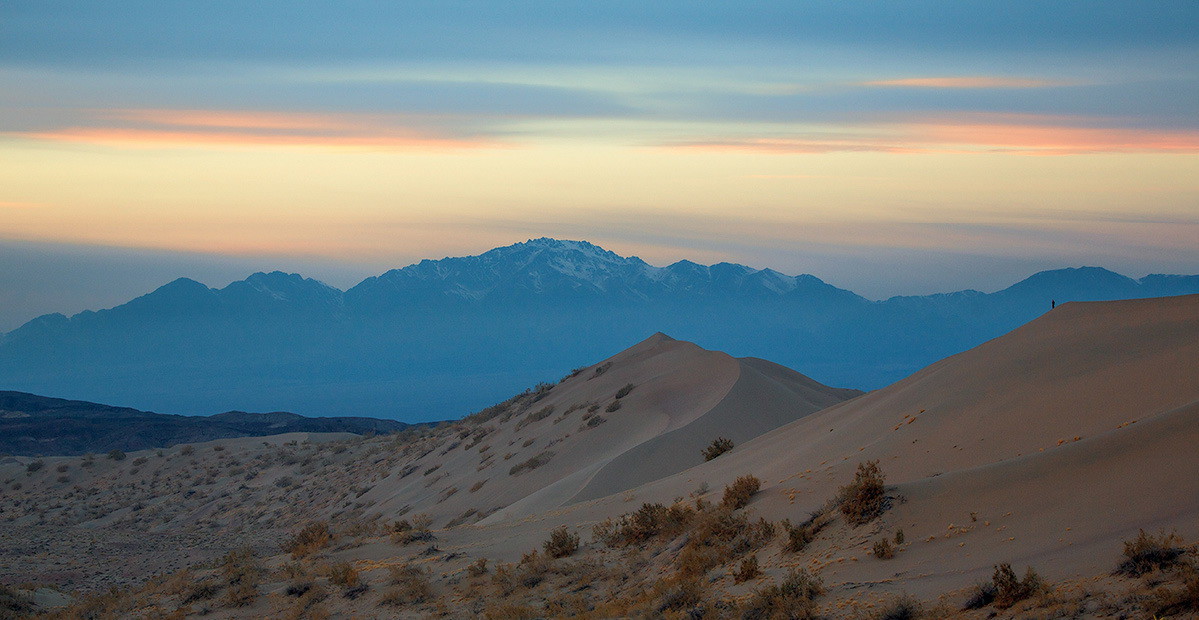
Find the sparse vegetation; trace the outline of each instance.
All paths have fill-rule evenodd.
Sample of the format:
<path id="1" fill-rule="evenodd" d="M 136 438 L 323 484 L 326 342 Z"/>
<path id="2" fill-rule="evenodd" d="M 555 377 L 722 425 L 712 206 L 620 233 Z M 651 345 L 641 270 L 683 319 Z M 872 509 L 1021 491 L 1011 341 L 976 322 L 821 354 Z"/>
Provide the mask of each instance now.
<path id="1" fill-rule="evenodd" d="M 30 474 L 34 473 L 42 469 L 45 465 L 44 461 L 39 460 L 35 460 L 30 462 L 26 466 L 26 472 Z"/>
<path id="2" fill-rule="evenodd" d="M 283 550 L 291 554 L 294 559 L 299 559 L 326 547 L 332 541 L 332 534 L 327 521 L 316 521 L 308 524 L 283 545 Z"/>
<path id="3" fill-rule="evenodd" d="M 1028 567 L 1024 579 L 1018 579 L 1008 562 L 996 565 L 992 579 L 995 593 L 993 603 L 998 609 L 1005 609 L 1045 589 L 1045 584 L 1032 567 Z"/>
<path id="4" fill-rule="evenodd" d="M 118 449 L 114 449 L 107 454 L 107 458 L 114 461 L 121 461 L 126 458 L 126 454 L 122 451 Z"/>
<path id="5" fill-rule="evenodd" d="M 605 408 L 605 412 L 611 413 L 616 411 L 620 409 L 622 405 L 620 400 L 614 400 Z"/>
<path id="6" fill-rule="evenodd" d="M 832 522 L 832 517 L 828 511 L 816 511 L 809 519 L 797 526 L 792 527 L 789 521 L 783 521 L 783 527 L 787 534 L 787 541 L 784 546 L 784 550 L 791 553 L 798 553 L 802 551 L 815 539 L 818 534 Z"/>
<path id="7" fill-rule="evenodd" d="M 755 620 L 762 619 L 784 618 L 796 620 L 805 620 L 815 618 L 817 607 L 814 600 L 825 592 L 821 580 L 803 569 L 793 569 L 782 583 L 755 590 L 744 606 L 742 618 Z"/>
<path id="8" fill-rule="evenodd" d="M 345 588 L 352 588 L 360 584 L 360 574 L 350 562 L 339 562 L 328 567 L 328 578 L 330 583 Z"/>
<path id="9" fill-rule="evenodd" d="M 635 387 L 633 383 L 628 383 L 617 391 L 615 395 L 615 399 L 621 399 L 628 395 Z"/>
<path id="10" fill-rule="evenodd" d="M 710 461 L 733 449 L 734 444 L 732 440 L 724 437 L 717 437 L 701 452 L 705 461 Z"/>
<path id="11" fill-rule="evenodd" d="M 1162 533 L 1156 536 L 1147 534 L 1144 530 L 1140 530 L 1137 538 L 1123 542 L 1123 553 L 1124 559 L 1117 568 L 1116 572 L 1122 574 L 1134 577 L 1140 576 L 1152 571 L 1167 568 L 1176 565 L 1184 550 L 1181 546 L 1181 539 L 1175 534 Z"/>
<path id="12" fill-rule="evenodd" d="M 854 526 L 865 524 L 882 514 L 886 507 L 885 486 L 885 479 L 878 465 L 878 461 L 869 461 L 858 465 L 853 482 L 839 489 L 837 498 L 840 510 L 848 524 Z"/>
<path id="13" fill-rule="evenodd" d="M 399 606 L 425 603 L 433 597 L 434 592 L 427 574 L 421 568 L 406 564 L 401 566 L 394 566 L 389 569 L 390 579 L 390 587 L 385 590 L 380 600 L 380 605 Z"/>
<path id="14" fill-rule="evenodd" d="M 552 558 L 558 558 L 570 556 L 579 549 L 580 539 L 578 533 L 571 533 L 566 526 L 561 526 L 551 531 L 549 538 L 543 544 L 543 548 L 546 555 Z"/>
<path id="15" fill-rule="evenodd" d="M 893 558 L 895 554 L 895 548 L 887 537 L 874 542 L 872 549 L 873 554 L 877 559 L 886 560 Z"/>
<path id="16" fill-rule="evenodd" d="M 750 555 L 742 560 L 737 570 L 734 574 L 734 582 L 738 584 L 756 578 L 760 573 L 759 562 L 756 555 Z"/>
<path id="17" fill-rule="evenodd" d="M 510 468 L 509 475 L 516 476 L 528 471 L 535 469 L 544 465 L 550 461 L 556 453 L 553 451 L 547 451 L 538 454 L 531 458 Z"/>
<path id="18" fill-rule="evenodd" d="M 753 495 L 757 493 L 761 485 L 759 479 L 751 475 L 746 475 L 738 478 L 732 483 L 725 488 L 721 502 L 721 506 L 727 507 L 733 510 L 741 509 L 748 504 Z"/>

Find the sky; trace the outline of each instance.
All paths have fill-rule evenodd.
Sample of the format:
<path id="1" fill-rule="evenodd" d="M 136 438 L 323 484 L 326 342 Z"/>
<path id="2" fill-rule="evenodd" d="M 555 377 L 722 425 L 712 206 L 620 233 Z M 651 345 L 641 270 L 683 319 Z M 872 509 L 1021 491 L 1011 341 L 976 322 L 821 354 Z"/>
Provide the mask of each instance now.
<path id="1" fill-rule="evenodd" d="M 652 263 L 729 261 L 819 277 L 872 298 L 972 288 L 995 291 L 1039 269 L 1098 264 L 1132 276 L 1199 270 L 1199 3 L 1071 1 L 739 2 L 624 1 L 422 2 L 77 2 L 8 0 L 0 4 L 0 286 L 8 300 L 0 309 L 0 331 L 41 313 L 110 306 L 181 275 L 218 286 L 257 270 L 298 271 L 340 287 L 423 258 L 473 254 L 533 237 L 584 239 Z"/>

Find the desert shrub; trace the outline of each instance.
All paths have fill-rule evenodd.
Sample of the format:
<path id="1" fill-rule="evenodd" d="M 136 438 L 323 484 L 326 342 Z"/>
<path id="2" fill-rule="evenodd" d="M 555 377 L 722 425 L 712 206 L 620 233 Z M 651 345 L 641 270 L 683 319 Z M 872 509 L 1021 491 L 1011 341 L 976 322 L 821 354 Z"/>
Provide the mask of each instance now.
<path id="1" fill-rule="evenodd" d="M 762 519 L 752 524 L 745 515 L 722 506 L 700 512 L 689 528 L 689 536 L 675 563 L 680 575 L 697 577 L 718 566 L 761 547 L 774 536 L 774 525 Z"/>
<path id="2" fill-rule="evenodd" d="M 610 547 L 622 546 L 642 543 L 659 536 L 670 537 L 681 534 L 696 515 L 696 511 L 688 506 L 677 504 L 667 507 L 658 503 L 645 503 L 635 512 L 623 515 L 617 519 L 609 519 L 596 525 L 593 529 L 595 539 Z"/>
<path id="3" fill-rule="evenodd" d="M 732 440 L 724 437 L 717 437 L 706 448 L 700 451 L 705 461 L 710 461 L 733 449 L 734 445 Z"/>
<path id="4" fill-rule="evenodd" d="M 909 596 L 903 596 L 882 607 L 877 614 L 873 617 L 878 620 L 915 620 L 921 617 L 923 613 L 923 607 L 918 601 Z"/>
<path id="5" fill-rule="evenodd" d="M 359 574 L 355 567 L 349 562 L 339 562 L 328 567 L 328 578 L 330 583 L 345 588 L 351 588 L 357 586 L 360 580 Z"/>
<path id="6" fill-rule="evenodd" d="M 760 573 L 759 562 L 756 556 L 752 555 L 743 559 L 734 575 L 734 582 L 739 584 L 757 577 Z"/>
<path id="7" fill-rule="evenodd" d="M 552 558 L 559 558 L 571 555 L 579 548 L 580 538 L 577 533 L 571 533 L 565 525 L 552 530 L 549 537 L 543 544 L 543 548 L 546 554 Z"/>
<path id="8" fill-rule="evenodd" d="M 993 583 L 988 582 L 975 585 L 971 591 L 963 605 L 963 610 L 973 610 L 980 609 L 994 602 L 996 595 L 996 589 Z"/>
<path id="9" fill-rule="evenodd" d="M 720 505 L 735 510 L 745 507 L 749 502 L 753 495 L 757 493 L 761 486 L 760 480 L 751 475 L 746 475 L 738 478 L 732 483 L 726 487 Z"/>
<path id="10" fill-rule="evenodd" d="M 184 592 L 181 598 L 182 605 L 187 605 L 194 602 L 210 599 L 220 591 L 221 587 L 218 583 L 211 579 L 202 579 L 189 585 Z"/>
<path id="11" fill-rule="evenodd" d="M 615 395 L 615 399 L 621 399 L 628 395 L 635 387 L 633 383 L 628 383 L 617 391 Z"/>
<path id="12" fill-rule="evenodd" d="M 413 515 L 411 524 L 408 520 L 401 520 L 392 525 L 391 541 L 395 544 L 406 545 L 418 542 L 433 541 L 436 537 L 428 530 L 432 523 L 432 517 L 424 513 Z"/>
<path id="13" fill-rule="evenodd" d="M 1008 562 L 996 565 L 992 580 L 995 590 L 994 604 L 996 608 L 1005 609 L 1045 589 L 1045 584 L 1032 567 L 1029 566 L 1023 579 L 1018 579 Z"/>
<path id="14" fill-rule="evenodd" d="M 422 475 L 427 476 L 436 471 L 441 467 L 441 464 L 435 464 L 430 467 L 426 469 Z"/>
<path id="15" fill-rule="evenodd" d="M 114 449 L 107 454 L 107 458 L 111 460 L 117 461 L 121 461 L 126 458 L 126 454 L 122 451 L 118 449 Z"/>
<path id="16" fill-rule="evenodd" d="M 900 545 L 904 544 L 905 540 L 905 534 L 902 528 L 897 529 L 894 537 L 894 541 L 896 545 Z"/>
<path id="17" fill-rule="evenodd" d="M 194 452 L 194 447 L 190 445 L 183 445 L 180 450 L 180 454 L 184 456 L 191 456 Z"/>
<path id="18" fill-rule="evenodd" d="M 38 471 L 42 469 L 45 465 L 44 461 L 40 460 L 35 460 L 27 464 L 26 468 L 26 472 L 31 474 Z"/>
<path id="19" fill-rule="evenodd" d="M 816 608 L 815 599 L 825 592 L 821 580 L 803 569 L 793 569 L 782 583 L 755 590 L 742 609 L 742 617 L 747 620 L 755 620 L 773 618 L 786 618 L 800 620 L 816 618 Z"/>
<path id="20" fill-rule="evenodd" d="M 468 566 L 467 571 L 470 576 L 478 577 L 484 575 L 488 572 L 488 559 L 484 557 L 480 557 L 475 562 Z"/>
<path id="21" fill-rule="evenodd" d="M 1138 535 L 1135 539 L 1123 542 L 1123 554 L 1125 559 L 1118 565 L 1116 572 L 1120 574 L 1136 577 L 1152 571 L 1169 567 L 1176 564 L 1184 551 L 1180 546 L 1181 540 L 1175 533 L 1167 534 L 1163 532 L 1157 536 L 1148 535 L 1144 530 L 1140 530 Z"/>
<path id="22" fill-rule="evenodd" d="M 620 400 L 614 400 L 605 408 L 605 412 L 611 413 L 616 411 L 620 409 L 622 405 Z"/>
<path id="23" fill-rule="evenodd" d="M 542 466 L 550 461 L 556 453 L 553 451 L 545 451 L 529 459 L 510 468 L 509 475 L 516 476 Z"/>
<path id="24" fill-rule="evenodd" d="M 839 507 L 847 522 L 853 526 L 862 525 L 881 515 L 886 506 L 885 489 L 885 478 L 878 466 L 878 461 L 870 461 L 858 464 L 853 482 L 840 488 L 838 492 Z"/>
<path id="25" fill-rule="evenodd" d="M 69 471 L 69 465 L 65 463 L 64 463 L 57 466 L 56 469 L 57 472 L 62 473 Z"/>
<path id="26" fill-rule="evenodd" d="M 332 541 L 332 534 L 327 521 L 316 521 L 308 524 L 283 545 L 283 551 L 290 553 L 295 560 L 308 555 L 327 546 Z"/>
<path id="27" fill-rule="evenodd" d="M 420 568 L 406 564 L 399 566 L 394 566 L 389 569 L 389 578 L 390 587 L 384 591 L 379 603 L 385 605 L 399 606 L 423 603 L 433 598 L 433 589 L 426 573 Z"/>
<path id="28" fill-rule="evenodd" d="M 885 560 L 893 558 L 895 554 L 895 549 L 891 542 L 888 538 L 884 538 L 875 542 L 872 548 L 874 556 L 881 560 Z"/>
<path id="29" fill-rule="evenodd" d="M 789 522 L 784 521 L 783 526 L 787 536 L 787 540 L 784 546 L 784 550 L 791 553 L 797 553 L 802 551 L 815 539 L 818 534 L 832 522 L 832 517 L 828 512 L 820 511 L 815 513 L 805 522 L 793 527 Z"/>
<path id="30" fill-rule="evenodd" d="M 528 413 L 525 417 L 518 422 L 516 426 L 517 431 L 528 425 L 551 416 L 555 409 L 554 405 L 548 405 L 536 411 Z"/>
<path id="31" fill-rule="evenodd" d="M 606 422 L 607 420 L 604 416 L 600 415 L 595 415 L 588 418 L 584 424 L 580 426 L 580 430 L 584 430 L 596 427 Z"/>

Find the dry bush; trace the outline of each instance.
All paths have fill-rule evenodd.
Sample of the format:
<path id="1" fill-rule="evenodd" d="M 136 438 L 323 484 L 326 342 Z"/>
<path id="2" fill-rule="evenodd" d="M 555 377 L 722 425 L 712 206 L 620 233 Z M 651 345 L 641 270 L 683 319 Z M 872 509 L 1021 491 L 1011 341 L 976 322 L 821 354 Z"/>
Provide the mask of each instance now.
<path id="1" fill-rule="evenodd" d="M 825 592 L 821 580 L 804 569 L 793 569 L 782 583 L 755 590 L 742 607 L 742 617 L 747 620 L 753 620 L 773 618 L 786 618 L 798 620 L 812 619 L 816 617 L 816 608 L 815 599 Z"/>
<path id="2" fill-rule="evenodd" d="M 608 519 L 592 528 L 594 537 L 605 545 L 612 547 L 643 543 L 655 537 L 673 537 L 682 532 L 696 515 L 696 510 L 682 504 L 676 504 L 669 507 L 656 503 L 645 503 L 636 512 L 623 515 L 617 519 Z"/>
<path id="3" fill-rule="evenodd" d="M 733 449 L 734 443 L 732 440 L 724 437 L 716 437 L 701 453 L 705 461 L 710 461 Z"/>
<path id="4" fill-rule="evenodd" d="M 756 556 L 752 555 L 743 559 L 734 575 L 734 583 L 738 584 L 756 578 L 760 573 L 759 561 Z"/>
<path id="5" fill-rule="evenodd" d="M 380 604 L 396 606 L 422 604 L 432 599 L 434 595 L 433 588 L 426 573 L 420 568 L 407 564 L 399 566 L 394 566 L 389 569 L 390 579 L 390 587 L 383 592 Z"/>
<path id="6" fill-rule="evenodd" d="M 117 461 L 121 461 L 126 458 L 126 454 L 122 451 L 118 449 L 114 449 L 107 454 L 107 458 L 111 460 Z"/>
<path id="7" fill-rule="evenodd" d="M 698 579 L 690 578 L 682 578 L 680 579 L 663 579 L 655 585 L 654 592 L 656 601 L 653 611 L 659 616 L 671 611 L 696 610 L 702 607 L 704 588 Z"/>
<path id="8" fill-rule="evenodd" d="M 615 395 L 615 399 L 621 399 L 628 395 L 635 387 L 635 385 L 631 383 L 628 383 L 617 391 Z"/>
<path id="9" fill-rule="evenodd" d="M 875 542 L 872 547 L 873 555 L 880 560 L 887 560 L 893 558 L 895 554 L 895 548 L 887 537 Z"/>
<path id="10" fill-rule="evenodd" d="M 621 400 L 614 400 L 605 408 L 605 412 L 611 413 L 619 410 L 622 406 Z"/>
<path id="11" fill-rule="evenodd" d="M 580 538 L 577 533 L 571 533 L 565 525 L 552 530 L 549 537 L 543 544 L 543 548 L 546 554 L 552 558 L 557 558 L 566 557 L 572 554 L 579 549 Z"/>
<path id="12" fill-rule="evenodd" d="M 1163 532 L 1157 536 L 1148 535 L 1144 530 L 1140 530 L 1138 535 L 1135 539 L 1123 542 L 1123 551 L 1124 559 L 1116 569 L 1117 573 L 1135 577 L 1157 570 L 1163 569 L 1176 565 L 1185 551 L 1181 546 L 1181 538 L 1173 533 L 1167 534 Z"/>
<path id="13" fill-rule="evenodd" d="M 528 425 L 546 418 L 553 414 L 555 407 L 552 405 L 548 405 L 535 412 L 532 412 L 528 414 L 517 423 L 515 430 L 518 431 Z"/>
<path id="14" fill-rule="evenodd" d="M 332 534 L 327 521 L 316 521 L 308 524 L 283 545 L 282 550 L 291 554 L 294 560 L 307 556 L 327 546 L 332 541 Z"/>
<path id="15" fill-rule="evenodd" d="M 787 541 L 784 546 L 784 550 L 791 553 L 799 553 L 816 538 L 816 536 L 832 522 L 832 516 L 826 511 L 817 511 L 808 520 L 798 526 L 792 527 L 789 521 L 784 520 L 783 527 L 787 534 Z"/>
<path id="16" fill-rule="evenodd" d="M 769 542 L 774 536 L 774 525 L 762 519 L 751 523 L 744 514 L 736 513 L 726 507 L 717 507 L 700 513 L 689 529 L 687 541 L 675 561 L 677 571 L 684 576 L 701 576 L 713 568 L 753 551 Z"/>
<path id="17" fill-rule="evenodd" d="M 749 502 L 753 495 L 758 492 L 761 486 L 760 480 L 751 475 L 738 477 L 732 484 L 726 486 L 720 505 L 735 510 L 745 507 Z"/>
<path id="18" fill-rule="evenodd" d="M 360 575 L 356 568 L 349 562 L 340 562 L 329 566 L 327 570 L 328 578 L 330 583 L 344 588 L 352 588 L 358 585 L 360 581 Z"/>
<path id="19" fill-rule="evenodd" d="M 247 547 L 231 551 L 222 558 L 220 572 L 228 587 L 225 598 L 225 605 L 229 607 L 244 607 L 252 604 L 258 598 L 258 584 L 261 579 L 263 571 L 256 558 L 252 549 Z"/>
<path id="20" fill-rule="evenodd" d="M 484 575 L 488 572 L 488 559 L 484 557 L 480 557 L 475 562 L 468 566 L 467 571 L 470 576 L 477 577 Z"/>
<path id="21" fill-rule="evenodd" d="M 32 461 L 26 465 L 26 471 L 29 475 L 42 469 L 45 465 L 44 461 L 40 460 Z"/>
<path id="22" fill-rule="evenodd" d="M 878 461 L 870 461 L 858 464 L 853 482 L 840 488 L 837 496 L 841 511 L 848 523 L 853 526 L 862 525 L 881 515 L 886 508 L 885 487 L 885 478 L 878 466 Z"/>
<path id="23" fill-rule="evenodd" d="M 993 583 L 988 582 L 975 585 L 971 591 L 963 605 L 963 610 L 973 610 L 980 609 L 994 602 L 996 595 L 996 589 Z"/>
<path id="24" fill-rule="evenodd" d="M 509 475 L 516 476 L 521 474 L 526 471 L 530 471 L 546 464 L 557 454 L 553 451 L 545 451 L 529 459 L 510 468 Z"/>
<path id="25" fill-rule="evenodd" d="M 1046 585 L 1032 567 L 1028 567 L 1024 579 L 1018 579 L 1008 562 L 996 565 L 992 580 L 995 589 L 994 606 L 1000 609 L 1005 609 L 1046 589 Z"/>
<path id="26" fill-rule="evenodd" d="M 891 602 L 883 607 L 873 616 L 873 620 L 916 620 L 924 615 L 924 610 L 920 602 L 910 596 L 905 595 Z"/>

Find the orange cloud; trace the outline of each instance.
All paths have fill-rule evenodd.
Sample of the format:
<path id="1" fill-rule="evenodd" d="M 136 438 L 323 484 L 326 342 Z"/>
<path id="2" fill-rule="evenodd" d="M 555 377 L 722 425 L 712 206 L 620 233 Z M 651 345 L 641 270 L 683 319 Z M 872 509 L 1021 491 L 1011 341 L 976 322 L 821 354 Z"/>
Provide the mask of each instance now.
<path id="1" fill-rule="evenodd" d="M 871 81 L 863 82 L 862 85 L 873 86 L 916 88 L 979 89 L 1020 88 L 1035 88 L 1070 85 L 1069 83 L 1038 79 L 989 76 L 970 76 L 966 77 L 929 77 Z"/>
<path id="2" fill-rule="evenodd" d="M 1059 155 L 1105 153 L 1199 153 L 1199 131 L 1084 127 L 1061 124 L 1037 124 L 1028 120 L 1020 123 L 1011 119 L 988 121 L 933 121 L 877 125 L 860 134 L 842 135 L 829 139 L 826 134 L 813 133 L 809 136 L 731 138 L 667 145 L 668 148 L 796 154 L 863 151 L 894 153 L 1006 153 L 1028 155 Z"/>
<path id="3" fill-rule="evenodd" d="M 453 135 L 449 132 L 403 124 L 406 119 L 377 115 L 315 114 L 249 111 L 136 109 L 94 111 L 96 123 L 37 131 L 7 132 L 9 136 L 31 139 L 94 144 L 119 147 L 147 148 L 203 146 L 245 147 L 265 146 L 366 149 L 453 149 L 495 147 L 500 145 L 491 140 Z"/>

